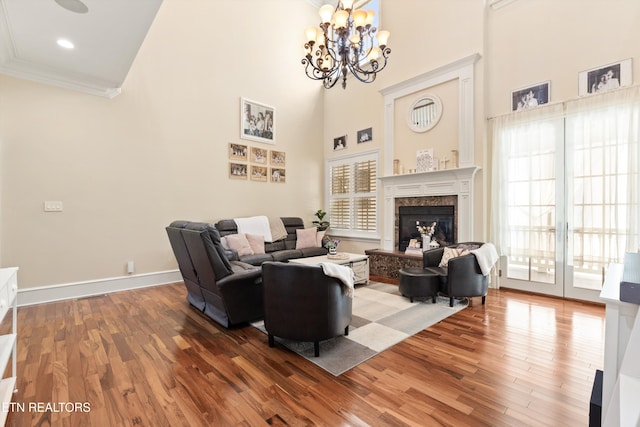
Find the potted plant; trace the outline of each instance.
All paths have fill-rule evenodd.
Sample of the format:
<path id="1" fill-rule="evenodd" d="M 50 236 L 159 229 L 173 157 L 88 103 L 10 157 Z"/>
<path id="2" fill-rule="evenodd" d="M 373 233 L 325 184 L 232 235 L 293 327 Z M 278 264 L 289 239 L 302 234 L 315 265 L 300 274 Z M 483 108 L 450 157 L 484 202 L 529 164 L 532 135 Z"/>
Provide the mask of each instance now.
<path id="1" fill-rule="evenodd" d="M 320 209 L 315 212 L 315 216 L 319 219 L 312 221 L 312 224 L 316 225 L 318 231 L 322 231 L 326 230 L 329 226 L 330 224 L 329 222 L 324 220 L 324 216 L 325 217 L 327 213 L 321 209 Z"/>
<path id="2" fill-rule="evenodd" d="M 336 255 L 337 253 L 337 247 L 340 241 L 329 239 L 325 245 L 329 252 L 329 255 Z"/>

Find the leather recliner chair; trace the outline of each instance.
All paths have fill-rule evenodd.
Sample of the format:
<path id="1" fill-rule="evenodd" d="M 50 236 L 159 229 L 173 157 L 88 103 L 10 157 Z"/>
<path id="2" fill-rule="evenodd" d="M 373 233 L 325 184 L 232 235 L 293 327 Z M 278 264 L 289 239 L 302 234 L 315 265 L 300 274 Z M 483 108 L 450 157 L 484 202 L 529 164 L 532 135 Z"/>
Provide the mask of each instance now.
<path id="1" fill-rule="evenodd" d="M 180 248 L 179 240 L 175 236 L 177 227 L 187 250 L 204 303 L 204 307 L 200 308 L 201 304 L 195 305 L 193 301 L 199 302 L 194 284 L 193 275 L 183 273 L 183 278 L 188 291 L 188 299 L 191 304 L 200 309 L 208 316 L 223 326 L 227 327 L 263 318 L 261 272 L 261 268 L 237 261 L 230 261 L 226 258 L 224 250 L 221 244 L 219 232 L 212 224 L 186 221 L 173 221 L 167 230 L 170 240 L 178 241 L 174 247 Z M 189 268 L 182 252 L 174 250 L 179 263 L 181 258 L 187 272 Z"/>
<path id="2" fill-rule="evenodd" d="M 444 251 L 444 247 L 428 250 L 423 253 L 423 268 L 431 272 L 438 274 L 440 281 L 440 291 L 450 297 L 450 306 L 453 306 L 453 301 L 455 297 L 468 297 L 481 296 L 483 306 L 485 302 L 488 289 L 488 276 L 483 275 L 475 255 L 469 254 L 462 256 L 449 259 L 448 263 L 448 267 L 439 267 Z M 455 248 L 461 245 L 478 247 L 482 246 L 482 242 L 465 242 L 452 245 L 450 247 Z"/>
<path id="3" fill-rule="evenodd" d="M 192 261 L 181 231 L 188 223 L 188 221 L 173 221 L 166 229 L 172 249 L 176 258 L 187 292 L 187 299 L 190 304 L 201 311 L 205 310 L 205 303 L 204 296 L 202 292 L 195 268 Z"/>
<path id="4" fill-rule="evenodd" d="M 314 355 L 319 357 L 319 342 L 342 334 L 347 335 L 352 316 L 352 297 L 346 294 L 345 286 L 340 280 L 325 275 L 321 267 L 291 263 L 267 262 L 262 265 L 262 275 L 264 295 L 264 325 L 268 335 L 269 346 L 274 347 L 274 337 L 314 343 Z"/>

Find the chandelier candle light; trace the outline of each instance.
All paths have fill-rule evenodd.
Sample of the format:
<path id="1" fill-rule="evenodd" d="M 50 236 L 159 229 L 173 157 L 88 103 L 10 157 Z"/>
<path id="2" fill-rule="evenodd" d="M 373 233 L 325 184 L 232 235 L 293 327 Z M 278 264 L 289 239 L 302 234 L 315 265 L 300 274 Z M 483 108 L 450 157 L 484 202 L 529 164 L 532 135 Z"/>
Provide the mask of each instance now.
<path id="1" fill-rule="evenodd" d="M 342 87 L 346 89 L 346 81 L 349 71 L 361 82 L 370 83 L 374 81 L 378 72 L 384 69 L 387 63 L 387 58 L 391 51 L 386 45 L 390 34 L 388 31 L 379 31 L 372 25 L 375 15 L 375 11 L 358 9 L 354 11 L 353 6 L 354 0 L 341 0 L 336 8 L 327 3 L 318 10 L 321 18 L 320 28 L 310 27 L 306 29 L 307 41 L 304 46 L 306 55 L 302 60 L 306 74 L 310 78 L 316 80 L 322 80 L 325 88 L 332 88 L 342 76 Z"/>

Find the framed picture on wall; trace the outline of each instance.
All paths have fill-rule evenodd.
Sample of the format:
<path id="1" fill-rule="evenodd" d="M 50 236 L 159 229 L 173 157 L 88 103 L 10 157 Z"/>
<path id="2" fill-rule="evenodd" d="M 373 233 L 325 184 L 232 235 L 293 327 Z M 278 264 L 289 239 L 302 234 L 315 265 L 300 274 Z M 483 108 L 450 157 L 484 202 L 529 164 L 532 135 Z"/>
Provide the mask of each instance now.
<path id="1" fill-rule="evenodd" d="M 267 182 L 267 167 L 263 166 L 253 165 L 251 165 L 250 178 L 253 181 Z"/>
<path id="2" fill-rule="evenodd" d="M 264 104 L 249 100 L 245 98 L 241 98 L 240 127 L 240 134 L 241 138 L 271 144 L 275 144 L 275 109 Z"/>
<path id="3" fill-rule="evenodd" d="M 250 159 L 251 163 L 266 164 L 267 164 L 268 158 L 268 150 L 261 148 L 255 147 L 251 147 L 250 150 L 251 151 L 250 155 Z"/>
<path id="4" fill-rule="evenodd" d="M 548 103 L 550 98 L 550 81 L 546 81 L 540 83 L 513 91 L 511 97 L 512 107 L 512 111 L 519 111 L 531 108 Z"/>
<path id="5" fill-rule="evenodd" d="M 372 140 L 372 128 L 370 127 L 365 129 L 357 131 L 357 142 L 358 144 L 368 142 Z"/>
<path id="6" fill-rule="evenodd" d="M 416 153 L 416 172 L 426 172 L 434 170 L 437 170 L 437 166 L 438 162 L 434 157 L 434 149 L 429 149 L 418 150 Z"/>
<path id="7" fill-rule="evenodd" d="M 248 176 L 247 171 L 248 166 L 245 164 L 230 162 L 229 165 L 229 178 L 234 179 L 241 179 L 246 180 Z"/>
<path id="8" fill-rule="evenodd" d="M 271 166 L 284 167 L 286 163 L 286 157 L 285 152 L 282 151 L 270 150 L 270 162 Z"/>
<path id="9" fill-rule="evenodd" d="M 347 145 L 347 135 L 343 135 L 334 139 L 333 146 L 333 150 L 335 151 L 345 149 Z"/>
<path id="10" fill-rule="evenodd" d="M 271 182 L 281 183 L 285 183 L 286 181 L 286 172 L 284 168 L 272 168 L 274 167 L 270 168 L 270 178 Z"/>
<path id="11" fill-rule="evenodd" d="M 604 92 L 624 86 L 628 86 L 632 84 L 632 59 L 627 59 L 616 63 L 609 64 L 588 70 L 579 73 L 579 96 Z"/>
<path id="12" fill-rule="evenodd" d="M 229 143 L 229 159 L 232 160 L 243 161 L 247 161 L 248 146 L 234 143 Z"/>

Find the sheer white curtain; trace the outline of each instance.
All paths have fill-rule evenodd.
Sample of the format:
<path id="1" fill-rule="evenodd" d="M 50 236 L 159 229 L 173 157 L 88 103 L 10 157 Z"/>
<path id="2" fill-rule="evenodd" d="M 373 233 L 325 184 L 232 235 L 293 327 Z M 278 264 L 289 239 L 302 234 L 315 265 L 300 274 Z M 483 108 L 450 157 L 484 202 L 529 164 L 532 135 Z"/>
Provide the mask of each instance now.
<path id="1" fill-rule="evenodd" d="M 640 143 L 640 87 L 631 87 L 604 94 L 568 102 L 566 106 L 566 144 L 567 160 L 566 165 L 568 208 L 569 252 L 568 261 L 573 263 L 576 271 L 592 271 L 600 269 L 612 262 L 622 262 L 626 251 L 638 251 L 640 219 L 639 211 Z"/>
<path id="2" fill-rule="evenodd" d="M 492 119 L 493 141 L 492 182 L 492 218 L 491 231 L 492 239 L 500 255 L 525 258 L 533 257 L 554 260 L 556 216 L 555 210 L 556 192 L 556 178 L 563 131 L 562 115 L 563 105 L 550 105 L 550 106 L 527 110 Z"/>
<path id="3" fill-rule="evenodd" d="M 508 264 L 517 275 L 519 267 L 528 277 L 514 276 L 508 271 L 508 277 L 545 282 L 553 281 L 554 259 L 573 266 L 575 287 L 599 286 L 602 269 L 612 262 L 623 262 L 625 252 L 640 250 L 640 87 L 632 87 L 507 115 L 492 119 L 492 208 L 491 237 L 501 256 L 508 257 Z M 556 244 L 565 246 L 564 234 L 565 226 L 568 231 L 566 247 L 556 248 Z M 555 258 L 556 250 L 564 255 Z M 584 275 L 576 279 L 575 273 Z"/>

